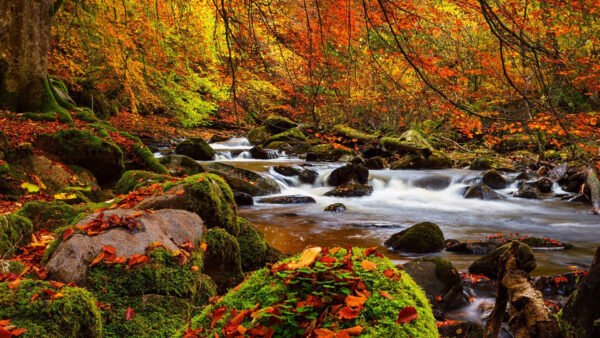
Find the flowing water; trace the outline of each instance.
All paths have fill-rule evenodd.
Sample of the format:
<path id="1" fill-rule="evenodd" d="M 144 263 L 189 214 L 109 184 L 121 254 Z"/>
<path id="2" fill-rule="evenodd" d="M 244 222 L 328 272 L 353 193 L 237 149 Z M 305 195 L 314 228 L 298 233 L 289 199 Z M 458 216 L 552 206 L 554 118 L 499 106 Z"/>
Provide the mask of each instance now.
<path id="1" fill-rule="evenodd" d="M 256 203 L 253 207 L 239 207 L 240 215 L 249 219 L 263 232 L 270 244 L 286 253 L 297 253 L 309 245 L 315 245 L 332 247 L 348 245 L 366 247 L 380 246 L 383 253 L 396 262 L 402 263 L 416 256 L 389 252 L 382 243 L 393 234 L 419 222 L 427 221 L 437 223 L 443 231 L 446 239 L 453 238 L 461 241 L 482 239 L 487 235 L 499 233 L 513 233 L 541 237 L 547 237 L 575 245 L 573 250 L 536 250 L 538 266 L 532 275 L 563 273 L 575 268 L 587 268 L 600 239 L 600 217 L 589 213 L 588 206 L 553 199 L 543 200 L 530 200 L 511 197 L 510 193 L 516 190 L 515 183 L 500 191 L 507 199 L 496 201 L 486 201 L 475 199 L 464 199 L 462 195 L 466 187 L 480 176 L 480 172 L 460 169 L 434 170 L 370 170 L 370 183 L 374 189 L 373 195 L 357 198 L 326 197 L 322 195 L 333 188 L 324 183 L 328 175 L 343 163 L 311 163 L 279 153 L 276 160 L 255 160 L 250 158 L 248 151 L 251 146 L 245 138 L 235 138 L 224 142 L 211 144 L 218 154 L 216 159 L 276 179 L 282 190 L 278 195 L 300 194 L 313 197 L 318 203 L 313 204 L 278 205 Z M 272 169 L 275 165 L 302 166 L 320 173 L 314 185 L 300 183 L 297 179 L 280 175 Z M 450 260 L 459 270 L 465 270 L 478 256 L 443 252 L 434 254 Z M 324 207 L 337 202 L 344 203 L 348 209 L 342 213 L 323 212 Z M 554 186 L 555 192 L 562 192 L 559 186 Z"/>

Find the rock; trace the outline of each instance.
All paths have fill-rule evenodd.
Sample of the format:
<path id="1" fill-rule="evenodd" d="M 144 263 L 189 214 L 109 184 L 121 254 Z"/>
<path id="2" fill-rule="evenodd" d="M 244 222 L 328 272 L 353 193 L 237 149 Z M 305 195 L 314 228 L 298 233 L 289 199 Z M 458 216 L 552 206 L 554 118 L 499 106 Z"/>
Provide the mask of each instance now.
<path id="1" fill-rule="evenodd" d="M 44 228 L 50 232 L 56 228 L 71 224 L 74 219 L 79 213 L 74 207 L 62 201 L 44 201 L 40 200 L 28 202 L 15 213 L 30 220 L 33 225 L 33 232 Z"/>
<path id="2" fill-rule="evenodd" d="M 215 134 L 213 135 L 212 135 L 209 141 L 209 143 L 214 143 L 227 141 L 233 137 L 230 135 L 225 135 Z"/>
<path id="3" fill-rule="evenodd" d="M 491 159 L 487 157 L 483 156 L 485 157 L 480 157 L 472 161 L 470 165 L 470 169 L 473 170 L 487 170 L 492 169 L 493 163 Z"/>
<path id="4" fill-rule="evenodd" d="M 429 190 L 433 190 L 437 191 L 446 189 L 450 184 L 452 180 L 451 177 L 440 175 L 432 175 L 420 178 L 412 182 L 413 186 Z"/>
<path id="5" fill-rule="evenodd" d="M 254 146 L 256 147 L 251 148 L 249 152 L 252 158 L 257 159 L 262 159 L 264 160 L 273 159 L 277 157 L 274 153 L 268 151 L 259 146 Z"/>
<path id="6" fill-rule="evenodd" d="M 484 327 L 480 323 L 464 321 L 442 326 L 438 328 L 440 337 L 451 338 L 479 338 L 484 336 Z"/>
<path id="7" fill-rule="evenodd" d="M 561 164 L 552 169 L 548 175 L 549 179 L 555 182 L 561 181 L 560 180 L 564 177 L 568 170 L 568 163 L 561 163 Z"/>
<path id="8" fill-rule="evenodd" d="M 482 183 L 478 183 L 469 187 L 464 194 L 464 198 L 476 198 L 484 200 L 496 200 L 504 198 L 495 192 L 489 187 Z"/>
<path id="9" fill-rule="evenodd" d="M 495 240 L 487 240 L 485 241 L 474 241 L 453 243 L 446 248 L 446 251 L 459 253 L 466 254 L 473 254 L 484 255 L 496 249 L 505 243 Z"/>
<path id="10" fill-rule="evenodd" d="M 370 158 L 363 164 L 370 170 L 381 170 L 386 168 L 387 167 L 387 163 L 385 159 L 379 156 L 375 156 L 375 157 Z"/>
<path id="11" fill-rule="evenodd" d="M 228 164 L 216 162 L 201 163 L 204 171 L 206 171 L 221 176 L 232 189 L 247 193 L 253 196 L 262 196 L 279 193 L 280 191 L 279 185 L 272 178 L 264 177 L 251 171 L 239 168 Z"/>
<path id="12" fill-rule="evenodd" d="M 352 150 L 348 148 L 342 146 L 331 144 L 320 144 L 311 147 L 307 154 L 306 159 L 308 161 L 338 161 L 348 159 L 350 159 L 355 156 L 356 153 Z"/>
<path id="13" fill-rule="evenodd" d="M 416 259 L 404 264 L 404 269 L 423 290 L 433 308 L 448 311 L 456 309 L 464 305 L 463 289 L 459 272 L 453 266 L 449 261 L 438 257 L 425 257 Z M 442 297 L 440 301 L 438 297 Z"/>
<path id="14" fill-rule="evenodd" d="M 498 270 L 498 261 L 501 255 L 510 247 L 511 243 L 508 243 L 485 255 L 474 262 L 469 267 L 469 272 L 475 274 L 482 274 L 487 277 L 493 279 L 497 278 Z M 537 265 L 532 249 L 526 244 L 522 243 L 519 247 L 519 259 L 520 269 L 529 272 L 533 271 Z"/>
<path id="15" fill-rule="evenodd" d="M 301 171 L 301 170 L 298 169 L 293 167 L 287 166 L 276 166 L 272 168 L 274 169 L 274 171 L 284 176 L 290 177 L 300 175 Z"/>
<path id="16" fill-rule="evenodd" d="M 253 224 L 244 218 L 238 217 L 238 222 L 240 225 L 240 232 L 237 239 L 240 249 L 242 271 L 252 271 L 257 270 L 265 266 L 269 263 L 274 263 L 287 256 L 278 250 L 269 245 L 265 239 L 263 234 L 259 232 Z"/>
<path id="17" fill-rule="evenodd" d="M 315 171 L 307 169 L 305 169 L 300 173 L 299 178 L 302 183 L 310 184 L 314 184 L 319 174 Z"/>
<path id="18" fill-rule="evenodd" d="M 280 133 L 284 131 L 288 130 L 297 126 L 297 124 L 291 120 L 285 117 L 274 115 L 269 115 L 266 119 L 264 124 L 267 129 L 272 133 Z"/>
<path id="19" fill-rule="evenodd" d="M 36 155 L 26 158 L 28 172 L 38 177 L 45 185 L 48 191 L 54 193 L 65 187 L 69 186 L 70 182 L 77 182 L 79 181 L 77 176 L 65 166 L 51 161 L 47 158 L 43 156 L 34 156 Z M 92 180 L 93 187 L 98 188 L 98 187 L 94 177 Z"/>
<path id="20" fill-rule="evenodd" d="M 117 145 L 101 138 L 87 131 L 76 129 L 66 129 L 52 134 L 42 134 L 37 137 L 36 142 L 37 147 L 41 149 L 49 155 L 51 159 L 58 159 L 60 162 L 79 166 L 88 169 L 101 181 L 108 181 L 119 176 L 124 169 L 123 152 Z"/>
<path id="21" fill-rule="evenodd" d="M 347 165 L 336 169 L 328 176 L 327 183 L 332 186 L 338 186 L 346 184 L 352 184 L 356 183 L 361 184 L 367 184 L 368 182 L 369 172 L 367 168 L 361 165 Z"/>
<path id="22" fill-rule="evenodd" d="M 311 149 L 311 145 L 309 142 L 305 141 L 296 141 L 292 146 L 292 151 L 291 153 L 296 154 L 305 154 Z M 285 152 L 288 154 L 290 154 L 289 152 Z"/>
<path id="23" fill-rule="evenodd" d="M 535 182 L 535 186 L 539 189 L 541 193 L 548 193 L 552 192 L 552 190 L 554 182 L 549 179 L 550 178 L 542 177 Z"/>
<path id="24" fill-rule="evenodd" d="M 104 233 L 92 236 L 76 233 L 66 240 L 60 243 L 52 254 L 46 266 L 49 278 L 67 283 L 75 281 L 77 285 L 86 285 L 89 264 L 102 250 L 102 246 L 113 246 L 117 255 L 128 258 L 136 254 L 144 255 L 148 246 L 155 242 L 159 242 L 170 250 L 179 250 L 178 246 L 185 243 L 188 238 L 193 244 L 202 238 L 204 224 L 198 215 L 182 210 L 162 210 L 151 213 L 144 213 L 136 219 L 141 223 L 141 228 L 131 231 L 124 227 L 114 227 L 109 229 Z M 104 211 L 104 216 L 107 220 L 111 216 L 126 217 L 136 215 L 140 211 L 129 209 L 115 209 Z M 100 211 L 87 216 L 77 223 L 77 225 L 84 225 L 99 216 Z"/>
<path id="25" fill-rule="evenodd" d="M 240 247 L 236 238 L 223 229 L 216 228 L 208 230 L 204 238 L 207 245 L 204 261 L 205 261 L 204 272 L 214 280 L 218 287 L 218 293 L 223 294 L 227 290 L 234 287 L 240 283 L 244 277 L 241 262 L 241 254 Z"/>
<path id="26" fill-rule="evenodd" d="M 197 174 L 203 171 L 201 165 L 189 156 L 181 155 L 166 155 L 160 158 L 159 157 L 159 162 L 165 166 L 168 170 L 171 175 L 176 176 L 181 176 L 185 175 L 189 176 Z"/>
<path id="27" fill-rule="evenodd" d="M 286 131 L 272 136 L 264 142 L 266 143 L 264 144 L 270 144 L 274 142 L 289 142 L 302 141 L 306 141 L 306 136 L 300 130 L 296 128 L 293 128 Z"/>
<path id="28" fill-rule="evenodd" d="M 0 215 L 0 257 L 5 258 L 10 258 L 16 251 L 20 247 L 29 243 L 33 232 L 33 225 L 29 219 L 16 214 L 10 214 L 6 215 Z"/>
<path id="29" fill-rule="evenodd" d="M 249 206 L 254 205 L 254 201 L 251 195 L 246 193 L 234 190 L 233 192 L 235 201 L 238 206 Z"/>
<path id="30" fill-rule="evenodd" d="M 405 132 L 398 138 L 385 137 L 381 139 L 381 143 L 386 151 L 392 151 L 404 153 L 409 153 L 424 152 L 426 156 L 430 155 L 433 148 L 428 141 L 424 138 L 422 134 L 415 130 L 412 129 Z"/>
<path id="31" fill-rule="evenodd" d="M 259 203 L 282 204 L 297 204 L 312 203 L 316 203 L 315 199 L 309 196 L 295 195 L 290 195 L 286 196 L 278 196 L 259 199 Z"/>
<path id="32" fill-rule="evenodd" d="M 529 169 L 526 170 L 528 171 L 523 171 L 514 179 L 517 181 L 527 181 L 531 179 L 532 177 L 531 172 L 530 174 Z"/>
<path id="33" fill-rule="evenodd" d="M 194 176 L 190 176 L 180 181 L 165 183 L 163 187 L 165 194 L 151 196 L 144 199 L 135 207 L 141 210 L 181 209 L 196 213 L 200 216 L 208 228 L 219 227 L 223 228 L 235 236 L 240 231 L 237 222 L 237 210 L 233 194 L 230 188 L 221 177 L 211 174 L 199 174 Z"/>
<path id="34" fill-rule="evenodd" d="M 451 159 L 444 153 L 436 150 L 433 150 L 430 155 L 417 154 L 407 155 L 401 159 L 392 163 L 390 167 L 392 170 L 413 169 L 443 169 L 452 167 L 453 163 Z"/>
<path id="35" fill-rule="evenodd" d="M 515 194 L 515 197 L 531 199 L 540 199 L 540 195 L 541 193 L 539 189 L 538 188 L 528 184 L 523 184 Z"/>
<path id="36" fill-rule="evenodd" d="M 267 127 L 265 126 L 261 126 L 250 130 L 247 135 L 248 140 L 251 144 L 256 145 L 263 144 L 271 135 Z"/>
<path id="37" fill-rule="evenodd" d="M 162 175 L 151 172 L 136 170 L 125 171 L 117 183 L 115 189 L 118 194 L 126 194 L 137 189 L 151 184 L 157 183 L 161 183 L 174 179 L 171 177 L 166 175 Z"/>
<path id="38" fill-rule="evenodd" d="M 215 152 L 210 146 L 204 139 L 196 137 L 192 137 L 194 138 L 189 138 L 178 144 L 175 150 L 176 154 L 184 155 L 188 156 L 195 160 L 204 161 L 209 161 L 213 160 L 215 156 Z"/>
<path id="39" fill-rule="evenodd" d="M 422 253 L 437 252 L 441 251 L 445 245 L 443 232 L 441 230 L 436 224 L 428 222 L 422 222 L 391 236 L 384 244 L 394 250 L 408 252 Z"/>
<path id="40" fill-rule="evenodd" d="M 373 189 L 371 186 L 362 184 L 350 184 L 348 185 L 344 185 L 340 186 L 333 190 L 326 192 L 323 196 L 344 197 L 359 197 L 371 195 L 373 191 Z"/>
<path id="41" fill-rule="evenodd" d="M 506 181 L 501 174 L 494 169 L 491 169 L 483 173 L 482 179 L 482 183 L 493 189 L 505 189 L 507 185 Z"/>
<path id="42" fill-rule="evenodd" d="M 341 203 L 337 203 L 327 206 L 324 210 L 324 211 L 331 212 L 343 212 L 347 209 L 345 205 Z"/>

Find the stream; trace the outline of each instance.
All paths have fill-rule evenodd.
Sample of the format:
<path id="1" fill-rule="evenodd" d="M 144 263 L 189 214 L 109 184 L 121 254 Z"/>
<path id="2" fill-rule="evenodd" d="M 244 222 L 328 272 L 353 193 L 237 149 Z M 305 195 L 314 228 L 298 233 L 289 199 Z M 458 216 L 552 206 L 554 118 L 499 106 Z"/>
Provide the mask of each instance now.
<path id="1" fill-rule="evenodd" d="M 313 197 L 317 204 L 290 204 L 286 205 L 257 203 L 253 206 L 239 208 L 239 214 L 251 220 L 265 236 L 269 243 L 283 252 L 294 254 L 311 245 L 330 247 L 349 245 L 363 247 L 380 246 L 380 251 L 396 263 L 403 263 L 417 256 L 391 252 L 383 246 L 383 242 L 393 234 L 419 222 L 429 221 L 438 224 L 443 231 L 446 239 L 477 240 L 496 233 L 515 233 L 539 237 L 547 237 L 574 245 L 572 250 L 536 250 L 537 267 L 531 275 L 554 274 L 568 272 L 574 269 L 587 269 L 600 239 L 598 230 L 600 217 L 589 212 L 589 206 L 554 199 L 532 200 L 512 197 L 511 193 L 517 190 L 515 182 L 499 192 L 505 196 L 504 200 L 488 201 L 462 198 L 465 188 L 480 176 L 481 172 L 462 169 L 430 170 L 370 170 L 370 183 L 374 189 L 373 195 L 357 198 L 326 197 L 322 195 L 333 188 L 324 183 L 329 174 L 344 163 L 309 162 L 280 153 L 275 160 L 252 160 L 248 151 L 252 147 L 245 138 L 234 138 L 227 141 L 210 144 L 217 152 L 217 160 L 273 178 L 281 186 L 281 195 L 299 194 Z M 274 172 L 273 167 L 278 165 L 287 166 L 301 166 L 318 172 L 318 177 L 315 184 L 301 184 L 296 177 L 286 177 Z M 443 251 L 435 254 L 451 261 L 457 269 L 463 271 L 480 256 L 460 254 Z M 324 207 L 337 202 L 345 203 L 347 210 L 342 213 L 323 212 Z M 554 193 L 562 193 L 561 189 L 555 183 Z M 505 175 L 509 182 L 517 173 Z"/>

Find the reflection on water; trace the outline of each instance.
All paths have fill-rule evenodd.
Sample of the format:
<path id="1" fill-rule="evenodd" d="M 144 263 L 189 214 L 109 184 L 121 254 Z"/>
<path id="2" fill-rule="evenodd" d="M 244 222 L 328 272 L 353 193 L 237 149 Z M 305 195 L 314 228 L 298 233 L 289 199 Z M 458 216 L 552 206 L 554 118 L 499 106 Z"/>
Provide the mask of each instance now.
<path id="1" fill-rule="evenodd" d="M 415 223 L 426 221 L 434 222 L 442 228 L 446 238 L 454 238 L 461 241 L 481 239 L 489 234 L 516 232 L 533 236 L 548 237 L 576 245 L 575 249 L 564 251 L 540 251 L 536 253 L 538 267 L 533 274 L 557 273 L 568 271 L 568 266 L 588 267 L 599 241 L 598 230 L 600 217 L 588 213 L 588 207 L 557 200 L 530 200 L 515 198 L 508 195 L 517 189 L 514 184 L 499 192 L 508 197 L 504 200 L 490 201 L 463 198 L 462 194 L 466 186 L 480 176 L 478 172 L 458 169 L 442 170 L 406 170 L 398 171 L 384 170 L 370 171 L 370 183 L 374 188 L 374 193 L 370 196 L 359 198 L 340 198 L 323 196 L 330 188 L 323 183 L 331 171 L 343 164 L 321 163 L 309 163 L 280 154 L 280 158 L 273 160 L 249 160 L 247 153 L 250 146 L 245 139 L 233 139 L 213 146 L 229 164 L 255 171 L 275 179 L 283 189 L 280 195 L 300 194 L 314 197 L 317 204 L 285 205 L 259 204 L 253 206 L 240 208 L 240 214 L 249 219 L 261 230 L 272 245 L 287 253 L 297 253 L 308 245 L 333 246 L 348 245 L 365 247 L 380 246 L 389 236 Z M 306 165 L 320 174 L 315 185 L 301 184 L 296 178 L 284 177 L 271 170 L 274 165 L 298 166 Z M 466 269 L 477 256 L 443 252 L 436 254 L 452 261 L 457 268 Z M 343 213 L 330 213 L 322 211 L 326 206 L 338 202 L 344 203 L 349 209 Z M 412 257 L 404 254 L 390 253 L 384 248 L 380 248 L 389 258 L 401 263 Z"/>

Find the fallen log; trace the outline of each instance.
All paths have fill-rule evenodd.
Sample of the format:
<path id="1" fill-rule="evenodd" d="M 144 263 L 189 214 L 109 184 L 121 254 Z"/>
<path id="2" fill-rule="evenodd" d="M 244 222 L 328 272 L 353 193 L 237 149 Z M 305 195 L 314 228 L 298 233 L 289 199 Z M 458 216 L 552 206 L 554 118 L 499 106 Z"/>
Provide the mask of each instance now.
<path id="1" fill-rule="evenodd" d="M 485 338 L 497 338 L 506 313 L 507 303 L 511 304 L 509 325 L 516 338 L 535 337 L 553 338 L 562 336 L 557 323 L 552 316 L 551 312 L 545 305 L 541 294 L 529 279 L 528 273 L 520 269 L 518 258 L 519 242 L 514 240 L 511 246 L 501 257 L 499 263 L 498 281 L 496 288 L 496 303 L 493 311 L 487 321 L 484 333 Z"/>

